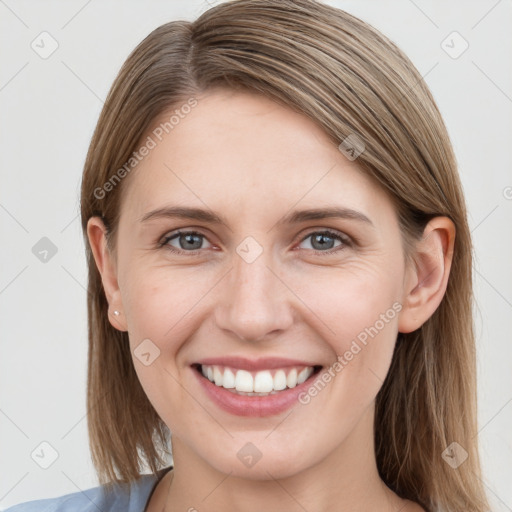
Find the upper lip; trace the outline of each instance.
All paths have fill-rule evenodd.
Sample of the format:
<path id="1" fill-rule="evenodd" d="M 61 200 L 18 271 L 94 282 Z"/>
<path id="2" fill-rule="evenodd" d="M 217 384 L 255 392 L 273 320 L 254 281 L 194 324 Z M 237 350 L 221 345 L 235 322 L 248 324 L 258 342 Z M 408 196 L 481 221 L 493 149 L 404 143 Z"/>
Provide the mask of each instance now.
<path id="1" fill-rule="evenodd" d="M 250 359 L 234 356 L 230 356 L 226 357 L 214 357 L 202 359 L 194 364 L 213 366 L 214 365 L 223 366 L 250 371 L 256 371 L 268 369 L 273 369 L 284 368 L 292 366 L 302 366 L 309 367 L 320 366 L 318 364 L 306 361 L 294 359 L 271 357 L 265 357 L 257 359 Z"/>

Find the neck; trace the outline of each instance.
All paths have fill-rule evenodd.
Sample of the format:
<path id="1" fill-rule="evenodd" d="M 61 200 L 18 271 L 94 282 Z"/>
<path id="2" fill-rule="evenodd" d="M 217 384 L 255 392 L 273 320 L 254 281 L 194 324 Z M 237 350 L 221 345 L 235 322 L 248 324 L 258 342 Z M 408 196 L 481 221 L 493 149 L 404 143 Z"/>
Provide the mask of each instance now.
<path id="1" fill-rule="evenodd" d="M 316 512 L 370 510 L 377 512 L 395 510 L 399 499 L 380 479 L 376 464 L 373 439 L 373 407 L 370 407 L 352 433 L 326 458 L 289 476 L 275 479 L 270 466 L 265 469 L 269 479 L 254 480 L 220 472 L 198 456 L 178 439 L 173 438 L 174 477 L 166 500 L 165 511 L 184 510 L 207 512 L 219 511 L 256 512 L 263 510 L 278 510 L 297 511 L 312 510 Z M 289 454 L 290 468 L 301 465 L 300 454 Z M 257 464 L 264 463 L 263 457 Z"/>

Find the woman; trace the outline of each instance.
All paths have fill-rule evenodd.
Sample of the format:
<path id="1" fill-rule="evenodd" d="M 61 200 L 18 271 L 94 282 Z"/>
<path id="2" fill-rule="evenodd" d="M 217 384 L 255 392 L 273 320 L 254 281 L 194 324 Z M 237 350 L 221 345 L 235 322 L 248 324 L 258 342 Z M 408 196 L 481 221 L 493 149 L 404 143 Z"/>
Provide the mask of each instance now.
<path id="1" fill-rule="evenodd" d="M 476 433 L 475 349 L 472 324 L 471 243 L 463 194 L 447 132 L 433 98 L 413 65 L 394 44 L 366 23 L 338 9 L 310 0 L 235 0 L 210 9 L 194 22 L 172 22 L 155 29 L 130 55 L 112 86 L 90 145 L 82 180 L 81 211 L 89 269 L 88 303 L 89 327 L 88 418 L 91 451 L 101 486 L 83 493 L 21 505 L 11 510 L 47 510 L 246 511 L 483 511 L 489 509 L 481 482 Z M 163 457 L 172 445 L 173 466 L 165 468 Z M 140 476 L 145 463 L 153 474 Z"/>

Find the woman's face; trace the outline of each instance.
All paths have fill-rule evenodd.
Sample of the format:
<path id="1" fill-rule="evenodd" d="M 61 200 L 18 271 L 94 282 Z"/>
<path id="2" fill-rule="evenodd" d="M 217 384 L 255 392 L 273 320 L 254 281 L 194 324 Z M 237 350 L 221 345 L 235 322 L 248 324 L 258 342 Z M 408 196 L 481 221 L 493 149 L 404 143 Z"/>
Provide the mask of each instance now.
<path id="1" fill-rule="evenodd" d="M 150 133 L 156 144 L 126 179 L 117 242 L 118 309 L 122 310 L 121 323 L 128 332 L 134 365 L 147 396 L 172 433 L 175 458 L 185 453 L 225 473 L 250 478 L 284 478 L 342 453 L 367 449 L 372 439 L 374 400 L 388 371 L 400 323 L 400 309 L 408 282 L 396 213 L 388 196 L 358 170 L 357 159 L 351 162 L 314 122 L 261 96 L 219 89 L 197 98 L 198 104 L 160 140 Z M 337 209 L 346 215 L 328 216 L 309 214 L 318 209 Z M 233 389 L 250 390 L 254 386 L 267 396 L 236 395 Z M 169 214 L 177 208 L 203 213 L 189 217 Z M 155 125 L 170 119 L 167 113 Z"/>

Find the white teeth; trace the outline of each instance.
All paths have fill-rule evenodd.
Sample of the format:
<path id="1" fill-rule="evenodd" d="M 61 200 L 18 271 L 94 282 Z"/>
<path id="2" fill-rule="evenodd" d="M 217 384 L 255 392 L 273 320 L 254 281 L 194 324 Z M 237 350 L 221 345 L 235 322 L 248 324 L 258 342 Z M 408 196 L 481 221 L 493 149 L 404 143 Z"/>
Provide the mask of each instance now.
<path id="1" fill-rule="evenodd" d="M 290 388 L 294 388 L 297 384 L 297 373 L 296 369 L 292 369 L 290 373 L 288 374 L 287 379 L 287 386 Z"/>
<path id="2" fill-rule="evenodd" d="M 265 370 L 252 373 L 245 370 L 236 370 L 221 366 L 201 365 L 201 371 L 202 375 L 219 387 L 223 387 L 244 395 L 255 396 L 265 396 L 269 394 L 274 394 L 287 388 L 293 388 L 307 380 L 315 369 L 312 366 L 303 368 L 298 372 L 296 367 L 290 370 L 278 369 L 273 376 L 271 370 Z"/>
<path id="3" fill-rule="evenodd" d="M 304 368 L 299 374 L 297 378 L 297 384 L 301 384 L 302 383 L 308 378 L 310 374 L 309 372 L 309 368 Z"/>
<path id="4" fill-rule="evenodd" d="M 243 370 L 238 370 L 236 374 L 235 381 L 235 387 L 237 391 L 252 392 L 254 391 L 253 378 L 250 372 Z"/>
<path id="5" fill-rule="evenodd" d="M 287 386 L 286 373 L 282 370 L 278 370 L 274 376 L 274 385 L 273 383 L 274 390 L 282 390 L 286 388 Z"/>
<path id="6" fill-rule="evenodd" d="M 224 371 L 223 381 L 222 386 L 227 389 L 230 389 L 235 388 L 235 376 L 233 372 L 228 368 L 227 367 Z"/>
<path id="7" fill-rule="evenodd" d="M 213 371 L 213 375 L 215 384 L 218 386 L 222 386 L 223 382 L 223 375 L 219 367 L 215 366 L 214 365 Z"/>
<path id="8" fill-rule="evenodd" d="M 273 390 L 273 384 L 274 384 L 272 375 L 271 375 L 270 371 L 261 371 L 257 372 L 254 380 L 254 392 L 269 392 Z"/>

